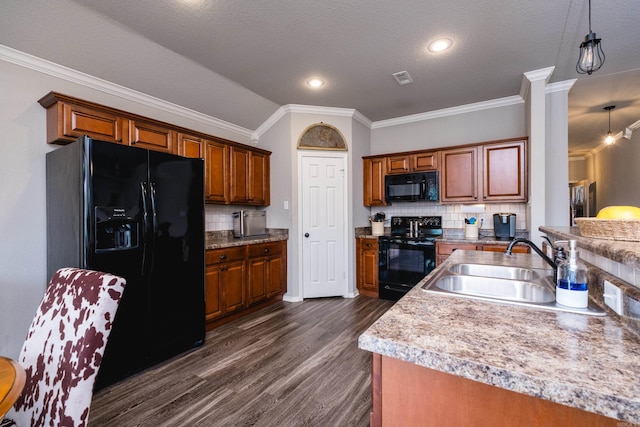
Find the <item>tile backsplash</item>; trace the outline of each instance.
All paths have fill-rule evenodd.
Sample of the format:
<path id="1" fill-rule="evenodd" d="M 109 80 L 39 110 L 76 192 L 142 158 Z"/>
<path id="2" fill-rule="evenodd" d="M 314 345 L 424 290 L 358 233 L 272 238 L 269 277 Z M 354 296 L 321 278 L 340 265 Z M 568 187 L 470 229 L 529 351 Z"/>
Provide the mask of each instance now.
<path id="1" fill-rule="evenodd" d="M 213 205 L 207 204 L 205 207 L 205 231 L 214 231 L 233 230 L 233 222 L 232 213 L 244 208 L 239 206 L 219 205 Z"/>
<path id="2" fill-rule="evenodd" d="M 441 205 L 433 203 L 397 203 L 391 206 L 371 207 L 371 214 L 373 215 L 378 212 L 384 212 L 387 218 L 394 216 L 442 216 L 442 226 L 446 229 L 460 229 L 464 228 L 464 220 L 473 217 L 479 220 L 484 217 L 484 219 L 481 229 L 493 229 L 493 214 L 498 213 L 507 212 L 516 214 L 516 229 L 521 230 L 527 230 L 526 215 L 526 203 L 496 204 L 484 204 L 484 212 L 467 213 L 463 211 L 462 205 L 458 204 L 445 205 Z"/>

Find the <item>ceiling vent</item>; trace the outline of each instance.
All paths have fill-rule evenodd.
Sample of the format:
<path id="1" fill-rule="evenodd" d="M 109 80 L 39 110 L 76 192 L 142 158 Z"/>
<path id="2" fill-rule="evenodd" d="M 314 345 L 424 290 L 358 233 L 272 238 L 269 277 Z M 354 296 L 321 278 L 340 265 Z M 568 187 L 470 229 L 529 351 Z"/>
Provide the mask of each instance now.
<path id="1" fill-rule="evenodd" d="M 399 85 L 404 85 L 414 82 L 407 71 L 400 71 L 402 72 L 397 72 L 392 74 L 392 75 Z"/>

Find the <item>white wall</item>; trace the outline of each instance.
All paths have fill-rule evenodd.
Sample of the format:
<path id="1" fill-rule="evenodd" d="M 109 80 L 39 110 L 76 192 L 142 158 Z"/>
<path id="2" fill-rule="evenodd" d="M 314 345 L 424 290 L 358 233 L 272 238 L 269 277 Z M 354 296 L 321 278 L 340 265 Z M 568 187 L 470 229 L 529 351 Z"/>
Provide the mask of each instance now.
<path id="1" fill-rule="evenodd" d="M 638 187 L 640 180 L 640 129 L 634 132 L 630 141 L 621 139 L 611 146 L 604 146 L 594 154 L 592 159 L 595 176 L 593 180 L 596 184 L 596 211 L 606 206 L 621 205 L 640 206 L 640 191 Z"/>
<path id="2" fill-rule="evenodd" d="M 510 105 L 461 113 L 444 117 L 436 117 L 415 122 L 384 127 L 374 127 L 371 133 L 371 155 L 442 147 L 526 136 L 525 118 L 525 106 L 524 101 Z"/>

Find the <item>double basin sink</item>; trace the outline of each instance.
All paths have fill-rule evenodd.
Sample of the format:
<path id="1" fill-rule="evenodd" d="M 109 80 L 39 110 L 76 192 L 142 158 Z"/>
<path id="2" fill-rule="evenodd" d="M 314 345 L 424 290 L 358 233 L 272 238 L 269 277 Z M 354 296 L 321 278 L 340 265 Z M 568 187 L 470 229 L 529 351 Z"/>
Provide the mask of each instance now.
<path id="1" fill-rule="evenodd" d="M 437 273 L 421 286 L 424 291 L 453 296 L 493 302 L 505 303 L 542 309 L 586 314 L 599 316 L 606 315 L 604 311 L 590 301 L 587 308 L 575 308 L 561 305 L 556 302 L 555 295 L 555 286 L 552 269 L 543 269 L 473 263 L 448 263 Z"/>

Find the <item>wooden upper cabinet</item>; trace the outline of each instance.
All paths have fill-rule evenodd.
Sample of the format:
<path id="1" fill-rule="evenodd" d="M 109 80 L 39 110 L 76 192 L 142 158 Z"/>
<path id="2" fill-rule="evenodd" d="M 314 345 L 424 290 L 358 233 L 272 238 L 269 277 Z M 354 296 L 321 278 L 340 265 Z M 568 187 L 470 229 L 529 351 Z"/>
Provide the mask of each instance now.
<path id="1" fill-rule="evenodd" d="M 480 164 L 479 159 L 479 152 L 476 146 L 442 150 L 441 153 L 440 202 L 460 202 L 477 203 L 479 199 L 478 172 Z"/>
<path id="2" fill-rule="evenodd" d="M 205 201 L 217 203 L 227 203 L 229 199 L 229 146 L 225 144 L 207 140 L 205 143 Z"/>
<path id="3" fill-rule="evenodd" d="M 426 171 L 437 170 L 438 164 L 438 151 L 433 152 L 429 152 L 391 156 L 386 157 L 386 174 L 396 174 Z"/>
<path id="4" fill-rule="evenodd" d="M 387 158 L 372 158 L 363 160 L 363 179 L 364 183 L 363 196 L 363 202 L 364 206 L 382 206 L 386 205 L 385 197 L 384 178 L 386 174 L 386 170 Z"/>
<path id="5" fill-rule="evenodd" d="M 249 203 L 255 205 L 268 206 L 270 203 L 270 156 L 263 153 L 255 152 L 250 152 L 249 165 Z"/>
<path id="6" fill-rule="evenodd" d="M 230 149 L 230 203 L 246 203 L 249 199 L 249 161 L 250 153 L 248 149 L 232 146 Z"/>
<path id="7" fill-rule="evenodd" d="M 184 157 L 193 158 L 200 158 L 204 159 L 206 150 L 206 140 L 202 138 L 182 133 L 178 133 L 177 138 L 178 150 L 178 154 Z"/>
<path id="8" fill-rule="evenodd" d="M 138 120 L 129 120 L 129 145 L 162 152 L 177 154 L 176 143 L 177 133 L 173 130 L 154 124 Z"/>
<path id="9" fill-rule="evenodd" d="M 205 162 L 205 200 L 210 203 L 231 204 L 268 205 L 270 201 L 270 152 L 213 136 L 208 135 L 152 119 L 54 92 L 50 92 L 38 101 L 47 111 L 47 142 L 53 144 L 69 144 L 84 135 L 103 141 L 127 145 L 194 158 L 203 158 Z"/>
<path id="10" fill-rule="evenodd" d="M 387 174 L 393 174 L 408 173 L 412 171 L 412 161 L 413 159 L 411 155 L 401 155 L 399 156 L 392 156 L 386 158 L 387 168 Z"/>
<path id="11" fill-rule="evenodd" d="M 40 100 L 42 105 L 47 109 L 47 143 L 67 144 L 86 134 L 95 139 L 115 143 L 122 143 L 123 135 L 127 133 L 128 122 L 115 114 L 75 103 L 55 100 L 48 96 Z"/>
<path id="12" fill-rule="evenodd" d="M 485 145 L 482 147 L 483 153 L 483 201 L 487 202 L 500 201 L 527 201 L 527 187 L 526 142 L 523 140 Z"/>
<path id="13" fill-rule="evenodd" d="M 435 152 L 428 152 L 415 154 L 411 157 L 413 157 L 413 171 L 428 171 L 437 170 L 438 166 L 438 162 L 439 152 Z"/>

